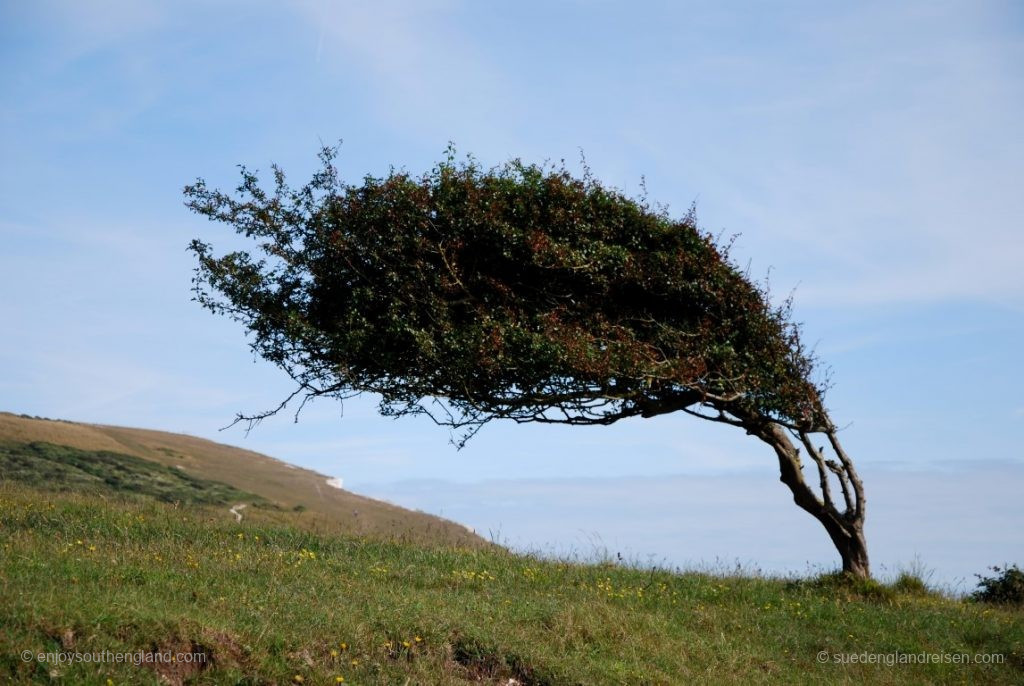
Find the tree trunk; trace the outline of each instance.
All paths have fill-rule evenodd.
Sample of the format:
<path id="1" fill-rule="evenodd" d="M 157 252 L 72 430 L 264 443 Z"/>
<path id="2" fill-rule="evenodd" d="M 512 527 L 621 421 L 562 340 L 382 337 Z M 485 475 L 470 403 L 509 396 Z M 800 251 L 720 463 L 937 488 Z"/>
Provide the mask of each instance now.
<path id="1" fill-rule="evenodd" d="M 807 433 L 797 434 L 807 453 L 817 466 L 821 495 L 817 494 L 805 480 L 800 455 L 800 449 L 796 447 L 783 427 L 773 422 L 753 417 L 745 417 L 742 421 L 747 431 L 772 446 L 778 457 L 780 469 L 780 479 L 791 491 L 796 504 L 814 516 L 824 526 L 841 557 L 843 571 L 860 578 L 870 578 L 870 567 L 864 531 L 864 500 L 863 486 L 849 458 L 837 440 L 833 427 L 823 431 L 839 461 L 826 459 L 823 447 L 815 449 Z M 840 512 L 832 498 L 829 474 L 833 475 L 841 487 L 845 508 Z"/>
<path id="2" fill-rule="evenodd" d="M 870 578 L 870 568 L 865 538 L 862 529 L 857 531 L 853 537 L 847 540 L 847 544 L 846 548 L 839 548 L 843 564 L 843 571 L 858 577 Z"/>

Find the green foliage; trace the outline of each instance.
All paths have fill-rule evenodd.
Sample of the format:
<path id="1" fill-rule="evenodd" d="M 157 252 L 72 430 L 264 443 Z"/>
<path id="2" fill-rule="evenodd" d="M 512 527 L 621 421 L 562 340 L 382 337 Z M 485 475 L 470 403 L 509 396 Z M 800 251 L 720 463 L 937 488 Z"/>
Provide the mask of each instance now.
<path id="1" fill-rule="evenodd" d="M 976 600 L 990 603 L 1024 605 L 1024 572 L 1014 564 L 1002 567 L 994 566 L 990 568 L 997 575 L 986 577 L 977 574 L 979 579 L 978 590 L 971 596 Z"/>
<path id="2" fill-rule="evenodd" d="M 812 578 L 793 581 L 789 583 L 789 589 L 811 589 L 824 592 L 847 599 L 888 603 L 894 602 L 903 597 L 914 596 L 925 598 L 933 598 L 938 597 L 918 575 L 908 572 L 902 572 L 892 583 L 884 584 L 873 578 L 867 578 L 841 571 L 836 571 L 823 574 Z"/>
<path id="3" fill-rule="evenodd" d="M 821 403 L 822 387 L 811 381 L 813 363 L 785 306 L 773 307 L 764 288 L 750 281 L 728 258 L 728 249 L 699 229 L 692 212 L 677 220 L 598 182 L 588 174 L 576 179 L 565 168 L 528 165 L 516 160 L 491 170 L 450 157 L 419 177 L 394 169 L 386 178 L 365 177 L 360 184 L 344 184 L 333 165 L 335 149 L 322 151 L 323 168 L 307 185 L 294 190 L 275 166 L 273 189 L 263 190 L 256 175 L 244 169 L 236 196 L 209 189 L 202 180 L 184 189 L 190 209 L 228 225 L 257 244 L 254 250 L 216 256 L 211 245 L 196 239 L 191 245 L 198 258 L 196 298 L 209 309 L 235 317 L 250 330 L 254 352 L 285 369 L 299 384 L 296 395 L 345 397 L 367 391 L 380 394 L 384 414 L 428 413 L 441 423 L 473 430 L 492 418 L 580 424 L 609 423 L 628 416 L 649 416 L 695 406 L 744 411 L 813 431 L 828 426 Z"/>
<path id="4" fill-rule="evenodd" d="M 88 451 L 66 446 L 40 442 L 25 443 L 0 443 L 0 478 L 50 490 L 67 491 L 87 491 L 95 493 L 126 493 L 152 497 L 170 503 L 223 505 L 245 503 L 268 505 L 263 498 L 219 482 L 195 477 L 182 470 L 169 467 L 133 456 L 106 451 Z"/>
<path id="5" fill-rule="evenodd" d="M 905 572 L 900 574 L 892 586 L 893 590 L 899 593 L 924 595 L 928 593 L 927 583 L 918 576 Z"/>
<path id="6" fill-rule="evenodd" d="M 906 592 L 898 583 L 889 587 L 874 579 L 855 575 L 841 571 L 837 571 L 823 574 L 811 579 L 793 582 L 793 588 L 807 587 L 852 599 L 887 602 L 891 601 L 900 593 Z"/>
<path id="7" fill-rule="evenodd" d="M 222 509 L 176 508 L 153 499 L 98 498 L 0 484 L 0 682 L 92 684 L 122 683 L 269 684 L 303 683 L 386 684 L 552 684 L 683 684 L 958 683 L 1019 684 L 1024 670 L 1024 614 L 1013 606 L 988 606 L 939 596 L 890 592 L 885 599 L 840 591 L 831 583 L 787 584 L 784 580 L 734 574 L 685 573 L 566 562 L 514 555 L 498 548 L 468 549 L 399 540 L 385 541 L 317 534 L 284 524 L 237 523 Z M 53 666 L 20 659 L 20 652 L 146 651 L 156 649 L 197 650 L 209 656 L 203 670 L 176 672 L 174 667 L 100 663 Z M 998 653 L 1003 663 L 897 665 L 819 663 L 820 651 L 830 654 L 891 653 Z"/>

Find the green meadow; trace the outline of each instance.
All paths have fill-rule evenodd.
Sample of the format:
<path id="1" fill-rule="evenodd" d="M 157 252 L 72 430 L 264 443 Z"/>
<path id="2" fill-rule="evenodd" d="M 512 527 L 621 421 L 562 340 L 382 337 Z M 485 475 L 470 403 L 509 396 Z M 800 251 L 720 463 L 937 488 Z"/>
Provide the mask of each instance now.
<path id="1" fill-rule="evenodd" d="M 539 559 L 487 546 L 425 542 L 413 536 L 358 536 L 317 532 L 286 520 L 303 514 L 285 511 L 277 521 L 235 520 L 219 506 L 174 502 L 121 492 L 62 491 L 8 479 L 0 485 L 0 678 L 14 683 L 115 684 L 673 684 L 701 683 L 884 684 L 1019 684 L 1024 682 L 1024 612 L 1019 606 L 993 605 L 941 595 L 907 575 L 891 584 L 851 583 L 835 575 L 803 580 L 677 572 Z M 194 661 L 142 664 L 83 661 L 64 665 L 36 655 L 104 653 L 188 652 Z M 929 664 L 899 664 L 899 659 L 930 660 Z"/>

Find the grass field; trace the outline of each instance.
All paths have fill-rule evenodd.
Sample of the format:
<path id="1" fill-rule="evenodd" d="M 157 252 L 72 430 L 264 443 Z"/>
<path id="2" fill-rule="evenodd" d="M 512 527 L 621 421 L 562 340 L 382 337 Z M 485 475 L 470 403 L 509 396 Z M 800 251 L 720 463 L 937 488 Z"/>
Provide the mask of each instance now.
<path id="1" fill-rule="evenodd" d="M 0 483 L 0 678 L 17 683 L 118 684 L 158 683 L 235 684 L 686 684 L 691 683 L 1024 684 L 1024 610 L 988 605 L 931 594 L 910 578 L 890 586 L 846 584 L 832 577 L 804 581 L 629 569 L 609 564 L 583 565 L 518 556 L 498 548 L 424 543 L 409 535 L 389 540 L 317 533 L 285 521 L 230 520 L 217 507 L 176 507 L 152 497 L 55 492 L 9 481 Z M 19 657 L 23 653 L 155 651 L 201 654 L 206 663 L 56 665 Z M 833 654 L 998 654 L 1002 664 L 837 664 Z"/>

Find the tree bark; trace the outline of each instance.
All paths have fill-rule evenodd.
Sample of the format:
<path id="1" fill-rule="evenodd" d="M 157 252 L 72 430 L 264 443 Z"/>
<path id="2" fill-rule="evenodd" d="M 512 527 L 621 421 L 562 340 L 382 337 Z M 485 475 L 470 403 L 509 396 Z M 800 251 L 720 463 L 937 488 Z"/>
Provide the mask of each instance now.
<path id="1" fill-rule="evenodd" d="M 778 458 L 780 469 L 780 479 L 790 490 L 796 504 L 816 518 L 825 528 L 841 557 L 843 571 L 859 578 L 870 578 L 870 567 L 864 531 L 865 502 L 862 484 L 849 458 L 838 442 L 833 426 L 823 431 L 839 461 L 826 460 L 823 448 L 815 449 L 807 433 L 797 433 L 808 454 L 818 467 L 821 495 L 815 492 L 804 478 L 799 448 L 795 446 L 785 428 L 769 420 L 748 415 L 740 418 L 748 433 L 756 436 L 773 448 Z M 839 511 L 832 499 L 829 478 L 830 473 L 835 475 L 841 486 L 844 499 L 844 511 Z"/>

